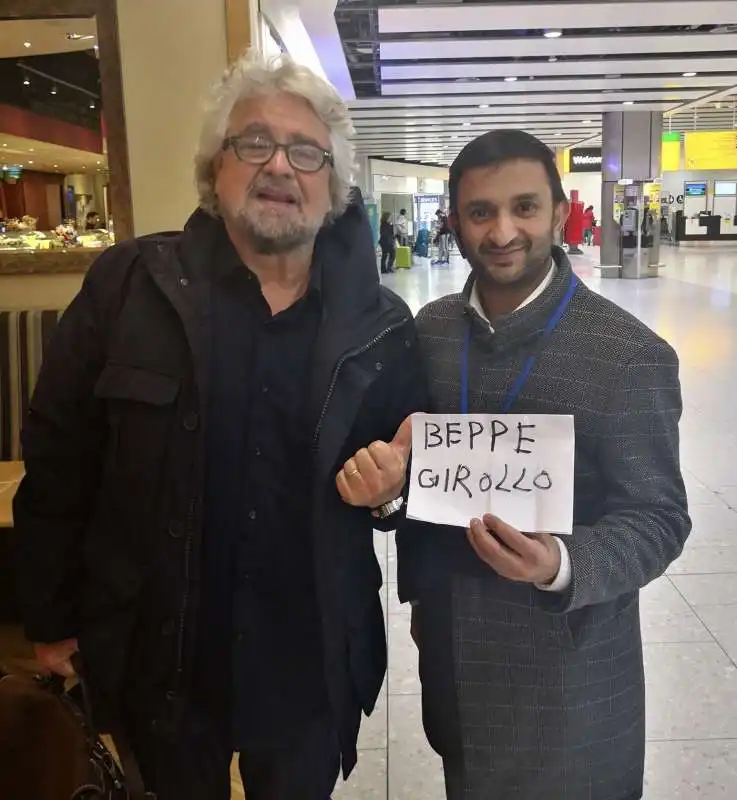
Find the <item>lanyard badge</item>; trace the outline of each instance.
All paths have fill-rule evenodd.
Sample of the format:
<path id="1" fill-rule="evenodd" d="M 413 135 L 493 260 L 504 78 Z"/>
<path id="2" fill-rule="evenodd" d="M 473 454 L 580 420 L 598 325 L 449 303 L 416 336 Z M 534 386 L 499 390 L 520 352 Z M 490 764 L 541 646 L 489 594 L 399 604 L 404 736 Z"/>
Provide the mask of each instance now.
<path id="1" fill-rule="evenodd" d="M 501 413 L 508 414 L 533 371 L 537 358 L 538 353 L 549 339 L 558 324 L 564 315 L 576 291 L 579 281 L 576 275 L 572 274 L 566 293 L 559 304 L 553 312 L 535 345 L 534 351 L 527 356 L 519 374 L 508 391 L 502 404 Z M 461 358 L 461 397 L 460 410 L 462 414 L 469 414 L 469 366 L 472 323 L 470 319 L 464 337 Z"/>

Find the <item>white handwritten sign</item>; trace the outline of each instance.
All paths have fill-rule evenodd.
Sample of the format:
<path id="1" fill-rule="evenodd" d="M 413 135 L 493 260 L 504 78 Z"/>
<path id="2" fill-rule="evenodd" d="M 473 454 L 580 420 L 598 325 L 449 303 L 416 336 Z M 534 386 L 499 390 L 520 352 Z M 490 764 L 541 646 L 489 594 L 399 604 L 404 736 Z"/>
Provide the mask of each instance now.
<path id="1" fill-rule="evenodd" d="M 573 525 L 575 434 L 573 417 L 549 415 L 439 415 L 414 414 L 413 419 L 413 436 L 411 480 L 407 512 L 410 518 L 441 524 L 468 527 L 470 520 L 491 513 L 519 530 L 530 533 L 571 534 Z"/>

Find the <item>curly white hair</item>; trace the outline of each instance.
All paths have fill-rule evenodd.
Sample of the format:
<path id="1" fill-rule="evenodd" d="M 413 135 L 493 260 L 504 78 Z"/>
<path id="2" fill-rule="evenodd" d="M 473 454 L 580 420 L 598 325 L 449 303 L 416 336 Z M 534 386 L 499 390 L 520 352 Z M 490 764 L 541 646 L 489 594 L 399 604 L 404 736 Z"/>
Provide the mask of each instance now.
<path id="1" fill-rule="evenodd" d="M 354 146 L 351 139 L 355 132 L 347 107 L 335 89 L 326 81 L 285 54 L 268 59 L 253 51 L 249 51 L 229 67 L 213 88 L 205 111 L 195 163 L 195 177 L 201 208 L 214 216 L 219 216 L 218 199 L 215 190 L 214 160 L 221 148 L 233 110 L 237 104 L 248 98 L 285 92 L 301 97 L 306 100 L 329 130 L 333 163 L 330 179 L 331 217 L 339 216 L 347 205 L 353 177 L 356 171 Z"/>

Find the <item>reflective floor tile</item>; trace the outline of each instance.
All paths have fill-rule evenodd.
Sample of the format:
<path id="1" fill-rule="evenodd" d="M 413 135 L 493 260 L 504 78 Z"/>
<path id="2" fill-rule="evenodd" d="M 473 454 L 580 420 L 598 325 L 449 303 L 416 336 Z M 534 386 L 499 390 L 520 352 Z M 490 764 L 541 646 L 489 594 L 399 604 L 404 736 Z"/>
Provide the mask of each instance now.
<path id="1" fill-rule="evenodd" d="M 654 742 L 648 743 L 644 800 L 733 800 L 737 795 L 737 741 L 700 741 Z"/>
<path id="2" fill-rule="evenodd" d="M 647 737 L 656 740 L 724 739 L 737 737 L 737 669 L 718 644 L 714 643 L 650 644 L 644 646 L 647 693 Z"/>

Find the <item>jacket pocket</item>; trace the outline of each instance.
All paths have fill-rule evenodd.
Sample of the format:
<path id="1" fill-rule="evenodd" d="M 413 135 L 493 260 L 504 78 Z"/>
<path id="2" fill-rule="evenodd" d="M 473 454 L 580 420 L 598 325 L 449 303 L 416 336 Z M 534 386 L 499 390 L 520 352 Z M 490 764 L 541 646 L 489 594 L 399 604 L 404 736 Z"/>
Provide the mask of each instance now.
<path id="1" fill-rule="evenodd" d="M 95 535 L 91 535 L 85 544 L 84 554 L 85 566 L 84 587 L 80 609 L 79 645 L 90 683 L 98 690 L 111 695 L 121 686 L 128 668 L 131 641 L 139 614 L 142 587 L 145 579 L 145 571 L 132 562 L 129 555 Z"/>
<path id="2" fill-rule="evenodd" d="M 181 385 L 181 380 L 168 375 L 121 364 L 108 364 L 102 372 L 94 389 L 96 397 L 105 402 L 108 422 L 108 441 L 106 452 L 104 487 L 104 500 L 121 514 L 120 523 L 129 526 L 142 524 L 160 492 L 165 471 L 172 448 L 172 432 Z"/>
<path id="3" fill-rule="evenodd" d="M 108 364 L 102 372 L 95 386 L 95 397 L 110 401 L 126 401 L 146 404 L 154 406 L 166 406 L 172 404 L 177 398 L 180 388 L 180 381 L 174 377 L 161 373 L 153 372 L 135 367 L 117 364 Z"/>

